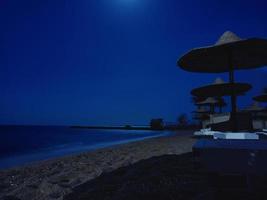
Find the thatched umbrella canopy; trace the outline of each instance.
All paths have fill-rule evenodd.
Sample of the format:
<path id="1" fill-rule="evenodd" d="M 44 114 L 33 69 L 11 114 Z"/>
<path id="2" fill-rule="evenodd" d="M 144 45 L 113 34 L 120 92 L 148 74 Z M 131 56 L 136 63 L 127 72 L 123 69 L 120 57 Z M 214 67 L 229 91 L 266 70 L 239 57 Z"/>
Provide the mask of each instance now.
<path id="1" fill-rule="evenodd" d="M 218 102 L 215 98 L 211 97 L 209 97 L 203 101 L 196 103 L 196 105 L 201 106 L 209 106 L 210 108 L 210 112 L 213 113 L 214 113 L 214 109 L 217 102 L 218 104 Z"/>
<path id="2" fill-rule="evenodd" d="M 263 94 L 253 97 L 253 100 L 259 102 L 267 102 L 267 93 L 263 93 Z"/>
<path id="3" fill-rule="evenodd" d="M 226 106 L 226 104 L 223 98 L 222 97 L 212 98 L 214 97 L 209 97 L 204 100 L 197 103 L 195 104 L 198 106 L 209 106 L 212 113 L 214 113 L 214 111 L 215 107 L 219 107 L 220 109 L 219 113 L 220 112 L 221 114 L 222 110 L 223 109 L 221 108 Z"/>
<path id="4" fill-rule="evenodd" d="M 226 96 L 230 96 L 233 94 L 236 96 L 242 95 L 246 92 L 250 90 L 253 87 L 249 84 L 243 83 L 232 83 L 234 84 L 229 83 L 225 83 L 223 84 L 213 85 L 209 85 L 197 88 L 192 90 L 191 93 L 191 94 L 196 96 L 217 97 Z"/>
<path id="5" fill-rule="evenodd" d="M 195 96 L 208 97 L 214 97 L 231 96 L 233 92 L 236 95 L 242 95 L 249 90 L 250 90 L 252 86 L 250 84 L 242 83 L 232 83 L 234 84 L 229 83 L 225 83 L 221 78 L 217 78 L 212 84 L 208 85 L 193 89 L 191 92 L 191 94 Z"/>
<path id="6" fill-rule="evenodd" d="M 196 103 L 196 105 L 214 105 L 219 102 L 214 98 L 213 97 L 209 97 L 207 98 L 203 101 Z"/>
<path id="7" fill-rule="evenodd" d="M 197 108 L 194 112 L 193 110 L 193 113 L 204 113 L 209 114 L 210 112 L 210 111 L 203 107 L 199 107 L 201 108 Z"/>
<path id="8" fill-rule="evenodd" d="M 181 68 L 187 71 L 207 73 L 217 73 L 228 72 L 232 70 L 249 69 L 255 68 L 267 65 L 267 40 L 265 39 L 258 38 L 242 39 L 235 34 L 227 30 L 218 40 L 214 45 L 203 47 L 193 49 L 180 58 L 177 63 Z"/>
<path id="9" fill-rule="evenodd" d="M 196 105 L 200 102 L 205 100 L 207 98 L 198 96 L 192 96 L 192 102 Z"/>
<path id="10" fill-rule="evenodd" d="M 252 104 L 244 109 L 244 111 L 249 112 L 260 112 L 264 110 L 265 110 L 265 108 L 260 106 L 259 106 L 258 102 L 253 102 Z"/>

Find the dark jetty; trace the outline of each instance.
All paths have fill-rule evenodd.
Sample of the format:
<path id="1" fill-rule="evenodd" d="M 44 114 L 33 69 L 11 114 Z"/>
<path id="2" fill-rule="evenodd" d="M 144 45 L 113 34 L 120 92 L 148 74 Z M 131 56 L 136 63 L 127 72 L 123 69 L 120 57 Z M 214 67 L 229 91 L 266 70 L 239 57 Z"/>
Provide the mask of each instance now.
<path id="1" fill-rule="evenodd" d="M 64 200 L 132 200 L 155 199 L 165 200 L 190 199 L 202 200 L 213 199 L 267 199 L 266 189 L 267 189 L 266 179 L 255 178 L 255 185 L 249 189 L 246 184 L 245 177 L 236 177 L 228 176 L 220 177 L 203 172 L 205 171 L 199 166 L 197 166 L 192 153 L 188 153 L 180 155 L 166 155 L 143 160 L 135 164 L 125 167 L 120 168 L 112 172 L 104 174 L 93 180 L 79 186 L 70 194 L 64 197 Z"/>

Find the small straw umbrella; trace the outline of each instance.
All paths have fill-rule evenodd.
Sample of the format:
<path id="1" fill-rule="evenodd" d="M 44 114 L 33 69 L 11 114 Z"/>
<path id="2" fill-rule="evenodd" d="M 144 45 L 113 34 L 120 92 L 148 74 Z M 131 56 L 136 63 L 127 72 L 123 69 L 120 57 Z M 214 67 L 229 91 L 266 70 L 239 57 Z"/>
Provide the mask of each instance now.
<path id="1" fill-rule="evenodd" d="M 254 102 L 254 103 L 244 109 L 243 112 L 248 112 L 252 114 L 253 118 L 257 120 L 261 120 L 263 124 L 263 128 L 265 123 L 265 122 L 267 118 L 266 113 L 266 108 L 259 106 L 259 103 L 258 102 Z"/>
<path id="2" fill-rule="evenodd" d="M 203 101 L 196 103 L 196 105 L 206 105 L 215 104 L 219 102 L 215 99 L 216 98 L 211 97 L 209 97 Z"/>
<path id="3" fill-rule="evenodd" d="M 210 106 L 211 110 L 215 108 L 215 107 L 219 107 L 220 109 L 220 111 L 218 112 L 222 113 L 222 107 L 225 107 L 226 105 L 226 103 L 225 103 L 223 98 L 222 97 L 212 98 L 214 97 L 209 97 L 204 100 L 200 102 L 197 102 L 196 105 L 198 106 L 205 105 Z M 213 111 L 214 113 L 214 110 Z"/>
<path id="4" fill-rule="evenodd" d="M 249 112 L 250 112 L 254 113 L 263 111 L 265 109 L 263 107 L 259 106 L 258 102 L 253 102 L 252 104 L 244 109 L 244 111 Z"/>
<path id="5" fill-rule="evenodd" d="M 211 112 L 203 107 L 199 107 L 201 108 L 196 108 L 198 109 L 192 112 L 195 113 L 199 113 L 204 114 L 202 113 L 208 114 Z"/>
<path id="6" fill-rule="evenodd" d="M 263 93 L 263 94 L 253 97 L 253 100 L 259 102 L 267 102 L 267 93 Z"/>
<path id="7" fill-rule="evenodd" d="M 215 98 L 211 97 L 209 97 L 203 101 L 196 103 L 196 105 L 202 106 L 200 105 L 205 106 L 210 106 L 210 112 L 213 113 L 214 113 L 214 108 L 215 106 L 218 102 Z"/>
<path id="8" fill-rule="evenodd" d="M 193 49 L 179 59 L 177 63 L 181 68 L 185 70 L 194 72 L 211 73 L 216 73 L 229 72 L 229 84 L 234 85 L 234 70 L 247 69 L 257 68 L 262 66 L 267 65 L 267 40 L 259 38 L 242 39 L 230 31 L 226 31 L 219 39 L 214 45 L 200 48 Z M 232 114 L 234 122 L 234 126 L 236 126 L 236 102 L 235 87 L 233 85 L 232 90 L 231 99 L 232 110 Z M 236 127 L 233 127 L 235 132 Z"/>

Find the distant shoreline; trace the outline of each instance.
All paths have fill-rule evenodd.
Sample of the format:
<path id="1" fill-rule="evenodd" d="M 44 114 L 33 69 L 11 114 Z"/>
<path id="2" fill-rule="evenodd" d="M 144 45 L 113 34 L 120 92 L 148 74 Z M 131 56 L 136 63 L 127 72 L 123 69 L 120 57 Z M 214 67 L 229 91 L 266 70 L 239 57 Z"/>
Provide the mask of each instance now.
<path id="1" fill-rule="evenodd" d="M 85 129 L 102 129 L 109 130 L 107 129 L 116 130 L 153 130 L 155 129 L 151 129 L 150 127 L 125 127 L 127 126 L 123 127 L 119 126 L 114 127 L 106 126 L 70 126 L 70 128 Z M 159 130 L 161 129 L 156 129 Z M 162 129 L 161 130 L 162 132 Z"/>
<path id="2" fill-rule="evenodd" d="M 192 125 L 180 126 L 181 125 L 174 126 L 176 125 L 171 126 L 167 126 L 159 129 L 153 128 L 152 128 L 149 126 L 134 126 L 129 125 L 121 126 L 91 126 L 73 125 L 31 125 L 12 125 L 6 124 L 8 125 L 2 124 L 0 127 L 31 127 L 29 126 L 36 127 L 67 127 L 75 129 L 86 129 L 113 130 L 134 130 L 153 131 L 166 131 L 164 130 L 171 131 L 177 131 L 188 130 L 195 131 L 193 130 L 198 130 L 201 128 L 197 125 Z"/>
<path id="3" fill-rule="evenodd" d="M 109 130 L 107 129 L 114 130 L 139 130 L 156 131 L 162 131 L 166 130 L 170 131 L 185 130 L 198 130 L 199 128 L 200 127 L 195 125 L 179 126 L 165 127 L 161 129 L 154 129 L 150 127 L 142 126 L 144 127 L 128 126 L 78 126 L 72 125 L 74 126 L 70 126 L 70 128 L 81 129 L 100 129 Z"/>

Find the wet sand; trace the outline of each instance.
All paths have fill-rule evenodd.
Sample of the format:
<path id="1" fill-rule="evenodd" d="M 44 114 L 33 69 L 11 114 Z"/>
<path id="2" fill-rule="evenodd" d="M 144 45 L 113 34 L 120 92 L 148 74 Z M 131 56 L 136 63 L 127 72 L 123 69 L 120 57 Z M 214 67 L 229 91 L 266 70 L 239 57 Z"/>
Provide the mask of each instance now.
<path id="1" fill-rule="evenodd" d="M 195 139 L 191 139 L 192 131 L 179 131 L 175 136 L 171 136 L 148 139 L 141 141 L 124 144 L 85 153 L 44 161 L 26 166 L 0 171 L 0 199 L 45 200 L 63 199 L 63 196 L 73 192 L 75 188 L 99 176 L 113 171 L 121 167 L 130 166 L 139 161 L 148 159 L 156 156 L 171 155 L 176 155 L 191 152 Z"/>

